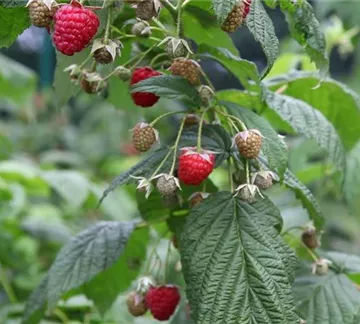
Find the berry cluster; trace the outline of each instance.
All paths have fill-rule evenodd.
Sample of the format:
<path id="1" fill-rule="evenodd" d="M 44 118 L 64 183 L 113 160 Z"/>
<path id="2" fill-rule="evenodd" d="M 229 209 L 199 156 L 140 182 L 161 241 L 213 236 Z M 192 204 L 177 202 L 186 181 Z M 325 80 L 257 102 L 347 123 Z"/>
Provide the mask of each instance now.
<path id="1" fill-rule="evenodd" d="M 160 321 L 165 321 L 169 319 L 174 313 L 179 303 L 181 296 L 180 298 L 179 290 L 176 286 L 170 285 L 152 286 L 152 285 L 143 291 L 140 290 L 132 292 L 128 295 L 127 300 L 127 304 L 128 310 L 130 314 L 136 317 L 145 315 L 149 309 L 154 318 Z"/>

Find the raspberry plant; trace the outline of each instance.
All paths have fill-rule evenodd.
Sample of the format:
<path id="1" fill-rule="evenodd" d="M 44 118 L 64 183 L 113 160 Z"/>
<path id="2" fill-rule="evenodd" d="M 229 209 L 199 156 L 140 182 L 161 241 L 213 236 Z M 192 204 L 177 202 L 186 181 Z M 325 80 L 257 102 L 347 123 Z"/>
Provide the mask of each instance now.
<path id="1" fill-rule="evenodd" d="M 359 138 L 359 124 L 350 127 L 341 117 L 342 100 L 346 98 L 348 113 L 359 121 L 359 97 L 344 85 L 328 77 L 329 61 L 327 56 L 325 39 L 311 6 L 306 0 L 220 0 L 204 1 L 188 0 L 76 1 L 56 3 L 48 0 L 30 0 L 26 9 L 21 1 L 11 1 L 9 6 L 0 9 L 13 19 L 5 19 L 9 29 L 0 44 L 7 47 L 29 23 L 28 13 L 32 23 L 49 29 L 57 54 L 58 63 L 55 84 L 58 105 L 62 105 L 78 90 L 100 95 L 107 91 L 107 100 L 114 104 L 117 91 L 126 92 L 126 104 L 133 109 L 155 109 L 157 102 L 166 99 L 180 103 L 182 109 L 165 112 L 147 123 L 140 121 L 133 128 L 134 147 L 142 152 L 148 152 L 141 161 L 116 178 L 104 193 L 101 203 L 106 204 L 105 197 L 119 186 L 130 185 L 137 188 L 140 219 L 128 222 L 102 221 L 80 233 L 62 248 L 48 273 L 29 299 L 25 309 L 23 324 L 39 323 L 46 310 L 56 312 L 59 301 L 75 294 L 83 293 L 94 302 L 101 316 L 120 294 L 130 288 L 134 280 L 138 286 L 128 295 L 127 304 L 132 316 L 143 316 L 148 309 L 156 319 L 165 320 L 182 311 L 186 300 L 194 323 L 229 324 L 258 323 L 358 324 L 360 320 L 360 293 L 356 288 L 353 272 L 360 272 L 360 262 L 348 262 L 352 257 L 320 250 L 320 240 L 325 218 L 313 195 L 287 167 L 287 145 L 279 130 L 313 139 L 326 154 L 332 173 L 344 174 L 347 152 L 352 150 Z M 315 73 L 295 71 L 275 77 L 270 75 L 279 53 L 279 42 L 267 11 L 279 7 L 286 17 L 290 33 L 317 67 Z M 178 242 L 185 285 L 178 288 L 156 274 L 167 266 L 168 259 L 155 263 L 154 249 L 146 256 L 150 230 L 160 231 L 159 226 L 168 228 L 164 238 Z M 284 186 L 295 193 L 307 211 L 311 222 L 301 227 L 302 232 L 283 231 L 283 221 L 279 210 L 265 192 L 273 185 Z M 241 57 L 227 33 L 240 28 L 249 31 L 262 48 L 268 65 L 260 71 L 254 63 Z M 202 66 L 203 59 L 216 62 L 232 73 L 241 83 L 242 90 L 217 91 Z M 158 141 L 156 124 L 173 115 L 180 116 L 175 137 Z M 223 169 L 228 171 L 228 186 L 219 190 L 209 178 L 214 169 Z M 151 271 L 154 265 L 159 271 Z"/>

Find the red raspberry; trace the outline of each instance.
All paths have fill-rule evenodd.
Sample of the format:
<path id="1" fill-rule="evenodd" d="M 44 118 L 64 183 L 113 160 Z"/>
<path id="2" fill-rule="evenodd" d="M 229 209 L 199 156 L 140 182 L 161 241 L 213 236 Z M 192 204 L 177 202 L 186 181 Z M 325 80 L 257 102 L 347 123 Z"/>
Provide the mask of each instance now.
<path id="1" fill-rule="evenodd" d="M 152 93 L 142 92 L 135 92 L 131 94 L 133 100 L 136 105 L 147 108 L 153 106 L 159 99 L 159 97 Z M 138 68 L 134 70 L 130 83 L 132 85 L 133 85 L 139 82 L 152 77 L 161 75 L 161 73 L 152 69 L 149 67 L 141 67 L 143 68 Z"/>
<path id="2" fill-rule="evenodd" d="M 169 319 L 173 315 L 180 300 L 180 295 L 177 287 L 170 285 L 164 285 L 166 286 L 150 287 L 145 297 L 146 303 L 152 314 L 154 318 L 160 321 L 164 321 Z"/>
<path id="3" fill-rule="evenodd" d="M 210 174 L 213 170 L 215 163 L 215 155 L 211 153 L 205 151 L 198 153 L 195 148 L 182 148 L 183 151 L 179 158 L 179 162 L 178 175 L 179 179 L 186 185 L 198 185 L 202 183 Z"/>
<path id="4" fill-rule="evenodd" d="M 98 16 L 90 10 L 83 7 L 79 2 L 72 0 L 71 5 L 65 5 L 58 9 L 55 15 L 55 22 L 53 42 L 57 50 L 66 55 L 71 56 L 75 53 L 84 49 L 95 35 L 100 23 Z"/>

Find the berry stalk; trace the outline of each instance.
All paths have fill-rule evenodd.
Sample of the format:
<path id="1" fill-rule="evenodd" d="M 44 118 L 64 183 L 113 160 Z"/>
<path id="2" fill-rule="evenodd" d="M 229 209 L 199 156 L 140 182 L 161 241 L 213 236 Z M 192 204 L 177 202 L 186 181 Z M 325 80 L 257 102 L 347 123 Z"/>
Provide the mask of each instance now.
<path id="1" fill-rule="evenodd" d="M 171 175 L 173 174 L 175 167 L 177 155 L 177 152 L 179 144 L 184 127 L 186 119 L 186 115 L 183 119 L 179 129 L 175 144 L 174 145 L 173 150 L 174 148 L 174 153 L 172 165 L 169 174 Z"/>
<path id="2" fill-rule="evenodd" d="M 202 146 L 201 140 L 202 134 L 202 130 L 204 122 L 205 114 L 207 110 L 205 110 L 202 114 L 200 119 L 198 132 L 197 141 L 197 152 L 199 152 L 199 154 L 202 150 L 201 146 Z"/>

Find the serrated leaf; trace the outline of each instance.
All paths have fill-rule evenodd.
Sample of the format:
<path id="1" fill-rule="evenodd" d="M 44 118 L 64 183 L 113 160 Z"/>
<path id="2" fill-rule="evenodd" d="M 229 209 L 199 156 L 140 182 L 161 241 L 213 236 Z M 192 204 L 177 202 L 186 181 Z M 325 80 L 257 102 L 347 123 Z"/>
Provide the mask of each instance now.
<path id="1" fill-rule="evenodd" d="M 224 48 L 214 47 L 204 44 L 199 46 L 198 53 L 203 53 L 201 57 L 215 60 L 225 67 L 232 74 L 239 79 L 239 80 L 245 88 L 250 89 L 253 87 L 252 83 L 255 83 L 259 91 L 260 83 L 260 77 L 256 65 L 252 62 L 241 58 L 235 55 L 228 50 Z"/>
<path id="2" fill-rule="evenodd" d="M 94 301 L 95 305 L 103 315 L 113 303 L 119 294 L 127 290 L 132 282 L 138 277 L 144 261 L 146 257 L 147 245 L 149 238 L 149 227 L 138 229 L 131 234 L 126 244 L 126 247 L 120 258 L 110 267 L 96 276 L 89 282 L 84 285 L 83 290 L 88 298 Z"/>
<path id="3" fill-rule="evenodd" d="M 35 324 L 39 323 L 45 311 L 46 301 L 46 290 L 48 282 L 48 276 L 46 275 L 36 289 L 32 293 L 28 299 L 25 307 L 22 319 L 21 324 Z"/>
<path id="4" fill-rule="evenodd" d="M 329 67 L 329 59 L 326 50 L 326 41 L 319 22 L 316 17 L 312 6 L 305 0 L 294 4 L 280 2 L 282 10 L 285 12 L 291 35 L 304 49 L 310 57 L 312 61 L 314 61 L 320 71 L 320 73 L 323 77 L 327 74 Z"/>
<path id="5" fill-rule="evenodd" d="M 187 295 L 191 305 L 193 317 L 198 324 L 212 323 L 217 324 L 273 323 L 294 324 L 298 319 L 294 311 L 295 307 L 291 290 L 291 283 L 294 278 L 293 271 L 295 256 L 283 242 L 279 234 L 282 224 L 281 216 L 275 206 L 267 199 L 262 199 L 251 205 L 233 197 L 231 193 L 222 192 L 209 196 L 206 204 L 202 204 L 192 209 L 181 236 L 181 251 L 183 270 L 187 288 Z"/>
<path id="6" fill-rule="evenodd" d="M 124 251 L 128 240 L 136 226 L 137 222 L 119 222 L 115 221 L 109 222 L 103 221 L 81 232 L 62 248 L 58 254 L 48 273 L 47 297 L 48 303 L 48 308 L 53 309 L 63 294 L 69 291 L 80 287 L 91 280 L 100 273 L 111 267 L 115 263 L 117 262 Z"/>
<path id="7" fill-rule="evenodd" d="M 267 58 L 267 63 L 268 65 L 265 71 L 263 72 L 262 77 L 263 78 L 268 74 L 277 58 L 279 50 L 279 41 L 275 33 L 275 29 L 273 24 L 271 20 L 263 6 L 261 0 L 253 0 L 251 4 L 251 8 L 246 20 L 246 24 L 249 30 L 253 35 L 255 39 L 259 42 Z"/>
<path id="8" fill-rule="evenodd" d="M 99 202 L 100 205 L 108 194 L 114 190 L 119 186 L 135 180 L 130 177 L 130 175 L 140 177 L 150 177 L 157 167 L 165 157 L 168 152 L 168 148 L 161 148 L 150 155 L 141 161 L 124 173 L 123 173 L 113 180 L 109 187 L 105 190 L 102 197 Z M 216 166 L 219 166 L 229 155 L 232 143 L 229 135 L 221 126 L 215 125 L 204 125 L 202 132 L 202 148 L 216 152 Z M 184 131 L 181 138 L 180 147 L 196 146 L 197 142 L 197 128 L 196 127 Z M 160 173 L 168 172 L 170 168 L 170 160 L 168 160 L 159 172 Z"/>
<path id="9" fill-rule="evenodd" d="M 319 232 L 323 226 L 325 221 L 324 216 L 317 201 L 309 189 L 299 181 L 295 175 L 289 170 L 287 170 L 284 176 L 284 184 L 290 189 L 294 191 L 297 198 L 302 202 L 303 206 L 308 212 L 311 219 L 314 221 L 314 225 Z"/>
<path id="10" fill-rule="evenodd" d="M 360 207 L 360 199 L 359 201 L 360 195 L 360 140 L 355 147 L 350 153 L 347 158 L 347 165 L 345 175 L 345 180 L 344 191 L 345 197 L 347 202 L 351 208 L 355 213 L 359 213 Z"/>
<path id="11" fill-rule="evenodd" d="M 219 28 L 216 18 L 209 10 L 211 5 L 211 1 L 193 1 L 186 6 L 183 14 L 184 34 L 190 39 L 194 40 L 197 45 L 203 44 L 212 45 L 216 43 L 219 47 L 227 48 L 228 50 L 237 55 L 238 51 L 233 42 L 230 36 Z"/>
<path id="12" fill-rule="evenodd" d="M 273 110 L 297 132 L 305 137 L 314 139 L 319 146 L 328 152 L 329 158 L 337 170 L 342 171 L 344 170 L 345 162 L 345 153 L 343 145 L 333 125 L 317 110 L 305 102 L 288 96 L 267 91 L 266 95 L 266 102 L 269 108 Z"/>
<path id="13" fill-rule="evenodd" d="M 342 273 L 338 274 L 330 271 L 328 275 L 322 276 L 312 275 L 310 269 L 306 272 L 304 271 L 301 275 L 296 278 L 293 288 L 299 314 L 305 320 L 307 324 L 317 324 L 321 323 L 332 324 L 354 324 L 354 320 L 360 307 L 360 292 L 356 289 L 354 284 Z"/>
<path id="14" fill-rule="evenodd" d="M 73 64 L 80 65 L 88 56 L 91 50 L 88 48 L 72 56 L 66 56 L 56 51 L 56 67 L 54 77 L 55 100 L 55 104 L 58 108 L 62 108 L 72 96 L 74 96 L 80 89 L 77 85 L 72 82 L 69 76 L 69 72 L 64 72 L 65 68 Z"/>
<path id="15" fill-rule="evenodd" d="M 28 11 L 28 9 L 24 7 L 5 8 L 0 5 L 0 19 L 1 23 L 0 28 L 0 48 L 5 47 L 9 47 L 24 30 L 30 26 L 30 21 Z"/>
<path id="16" fill-rule="evenodd" d="M 19 6 L 25 7 L 28 1 L 29 0 L 9 0 L 7 1 L 0 6 L 2 6 L 6 8 L 18 7 Z"/>
<path id="17" fill-rule="evenodd" d="M 355 273 L 360 273 L 360 256 L 347 254 L 339 252 L 333 251 L 328 251 L 324 253 L 322 253 L 322 256 L 332 261 L 336 266 L 339 270 L 341 272 L 346 274 Z"/>
<path id="18" fill-rule="evenodd" d="M 212 0 L 214 10 L 218 20 L 221 25 L 225 20 L 230 12 L 232 11 L 236 4 L 237 4 L 238 0 Z"/>
<path id="19" fill-rule="evenodd" d="M 154 77 L 142 81 L 132 86 L 131 91 L 132 93 L 137 92 L 149 92 L 165 98 L 181 100 L 192 106 L 201 106 L 201 100 L 198 91 L 187 80 L 183 78 L 178 76 L 166 75 L 162 75 Z"/>
<path id="20" fill-rule="evenodd" d="M 286 89 L 284 89 L 284 94 L 303 100 L 318 110 L 333 124 L 342 140 L 347 150 L 353 148 L 359 139 L 360 129 L 360 96 L 346 85 L 330 78 L 320 80 L 318 76 L 313 73 L 303 72 L 298 71 L 268 79 L 263 83 L 275 90 L 286 85 Z"/>
<path id="21" fill-rule="evenodd" d="M 270 169 L 277 173 L 282 180 L 287 167 L 287 150 L 276 132 L 267 121 L 267 120 L 259 116 L 250 110 L 241 107 L 234 103 L 224 101 L 220 101 L 221 105 L 225 106 L 230 114 L 235 116 L 241 119 L 245 123 L 248 128 L 253 128 L 257 129 L 261 132 L 264 137 L 263 142 L 262 149 L 268 160 Z"/>

